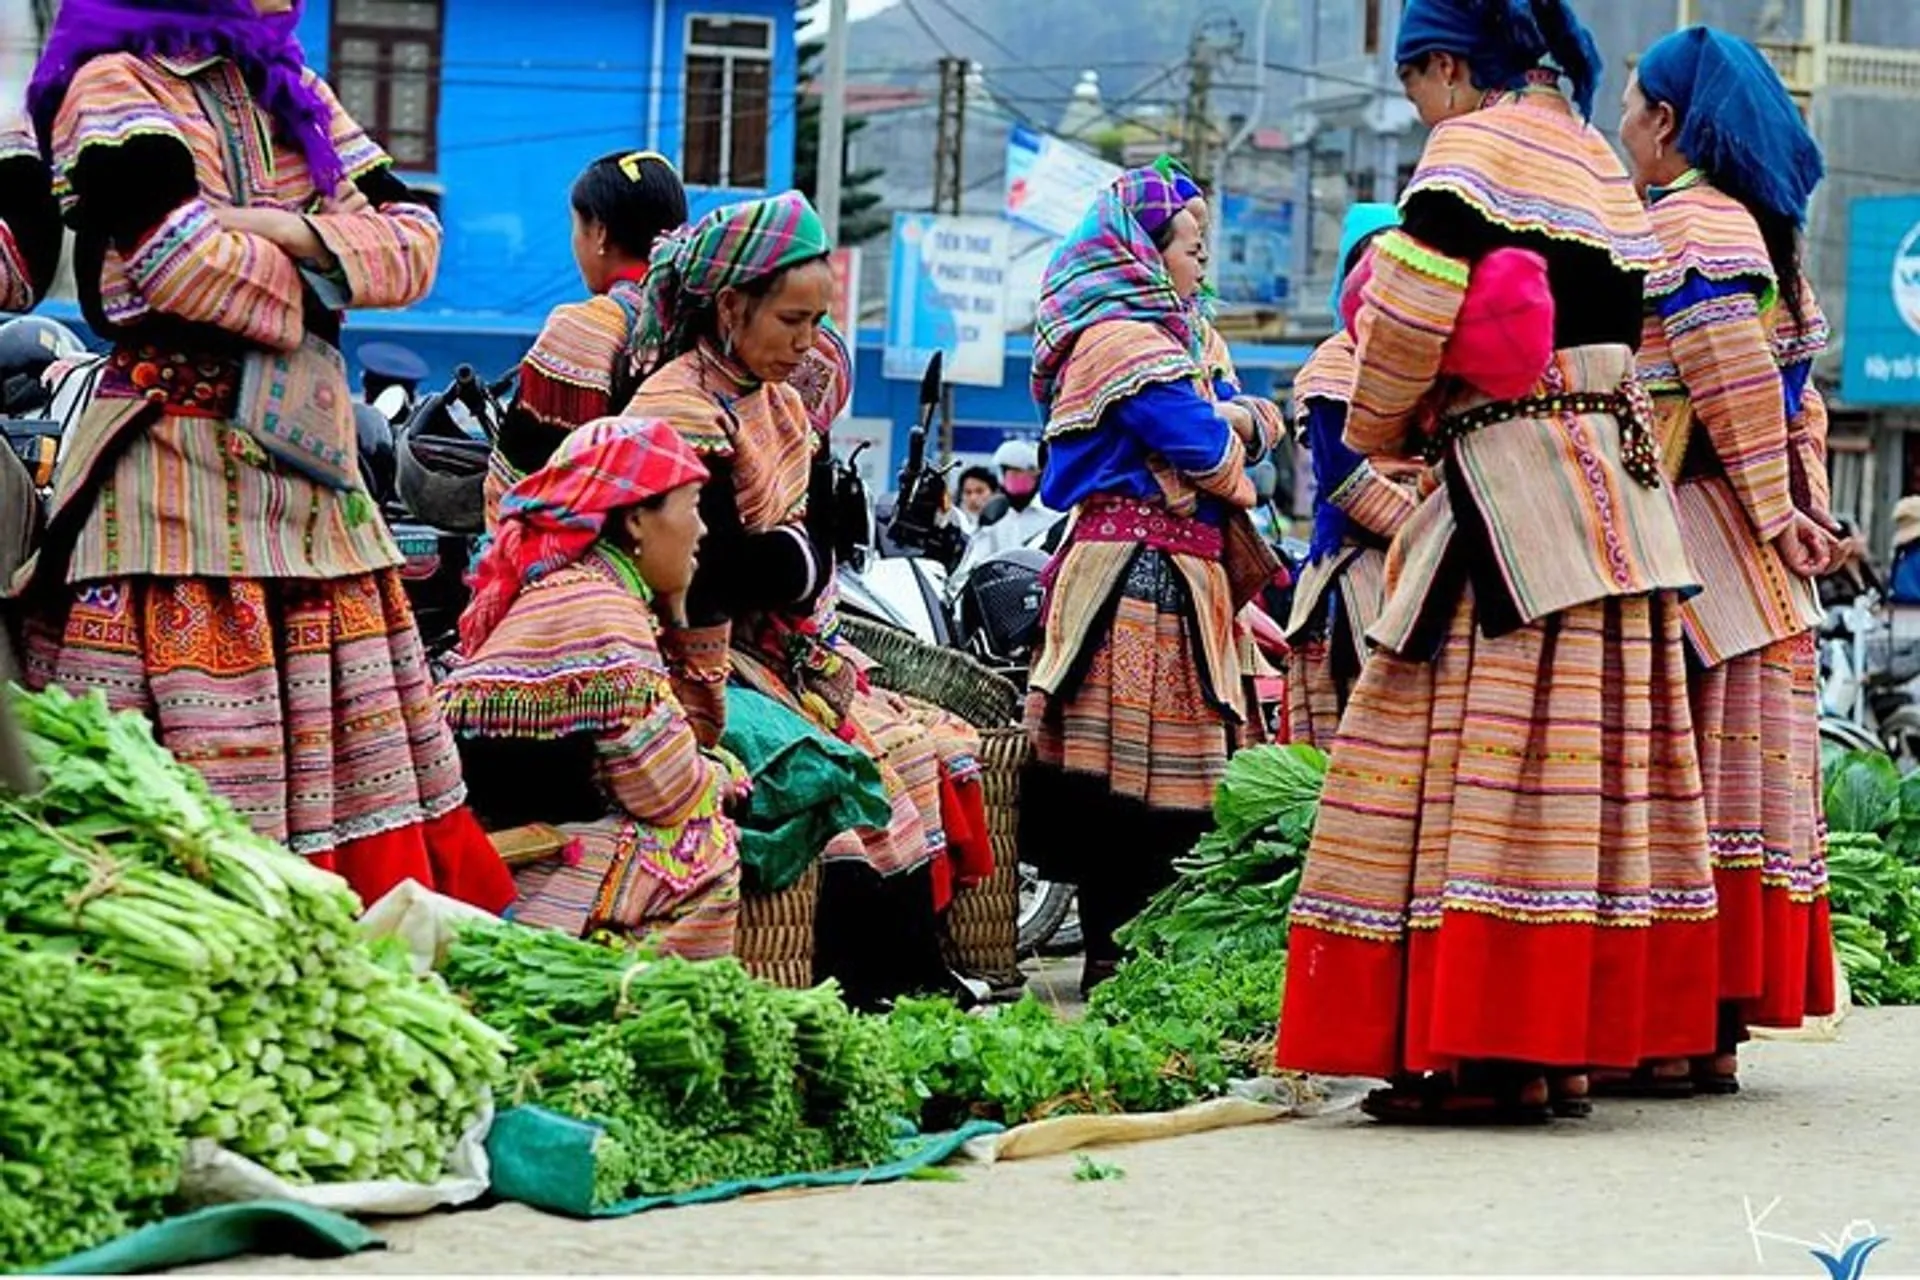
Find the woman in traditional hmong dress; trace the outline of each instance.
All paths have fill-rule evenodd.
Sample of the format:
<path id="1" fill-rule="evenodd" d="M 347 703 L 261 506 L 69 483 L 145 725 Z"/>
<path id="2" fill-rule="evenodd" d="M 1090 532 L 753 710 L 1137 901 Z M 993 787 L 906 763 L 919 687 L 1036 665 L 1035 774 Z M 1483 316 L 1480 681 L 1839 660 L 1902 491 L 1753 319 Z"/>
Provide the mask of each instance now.
<path id="1" fill-rule="evenodd" d="M 45 294 L 57 270 L 62 241 L 58 202 L 52 196 L 50 172 L 30 127 L 24 119 L 0 121 L 0 313 L 30 311 Z"/>
<path id="2" fill-rule="evenodd" d="M 486 487 L 486 526 L 494 528 L 501 495 L 520 479 L 542 466 L 571 429 L 622 410 L 637 388 L 644 360 L 638 341 L 648 265 L 655 242 L 685 223 L 687 212 L 685 189 L 671 163 L 655 152 L 612 153 L 593 162 L 577 178 L 570 193 L 573 255 L 590 298 L 556 307 L 520 366 L 518 384 L 490 461 Z"/>
<path id="3" fill-rule="evenodd" d="M 716 692 L 729 676 L 800 711 L 826 731 L 860 745 L 880 762 L 894 813 L 889 828 L 845 832 L 828 844 L 817 963 L 863 1004 L 948 982 L 933 917 L 955 877 L 954 852 L 964 879 L 990 872 L 975 734 L 959 722 L 918 711 L 866 685 L 863 659 L 838 637 L 833 604 L 834 487 L 826 430 L 846 398 L 845 351 L 825 326 L 833 289 L 825 229 L 803 196 L 788 194 L 719 210 L 662 244 L 651 265 L 646 341 L 664 364 L 646 377 L 628 412 L 673 422 L 714 473 L 701 498 L 707 532 L 688 606 L 689 628 L 668 632 L 668 648 L 689 682 Z M 717 725 L 723 708 L 710 704 L 703 713 Z"/>
<path id="4" fill-rule="evenodd" d="M 1308 561 L 1295 586 L 1292 615 L 1286 627 L 1294 655 L 1289 664 L 1289 723 L 1292 739 L 1330 752 L 1351 688 L 1366 660 L 1367 634 L 1384 605 L 1386 548 L 1418 504 L 1412 488 L 1386 476 L 1342 439 L 1356 371 L 1353 337 L 1343 327 L 1317 348 L 1296 377 L 1293 392 L 1296 427 L 1310 450 L 1315 480 L 1314 521 Z M 1398 223 L 1398 211 L 1391 205 L 1357 204 L 1349 209 L 1339 254 L 1343 272 L 1333 291 L 1332 314 L 1341 325 L 1341 295 L 1373 238 Z"/>
<path id="5" fill-rule="evenodd" d="M 502 499 L 500 528 L 477 570 L 475 596 L 462 620 L 462 660 L 439 690 L 482 816 L 498 827 L 537 822 L 556 824 L 575 841 L 566 865 L 543 865 L 518 873 L 520 895 L 510 918 L 579 935 L 611 927 L 694 960 L 731 953 L 739 906 L 738 837 L 723 808 L 746 790 L 739 764 L 703 746 L 679 702 L 656 641 L 658 620 L 681 624 L 701 532 L 697 503 L 707 470 L 670 424 L 609 417 L 570 434 L 542 469 L 517 483 Z"/>
<path id="6" fill-rule="evenodd" d="M 1036 321 L 1035 397 L 1047 419 L 1043 501 L 1075 515 L 1068 542 L 1054 562 L 1026 714 L 1034 755 L 1022 784 L 1021 847 L 1049 879 L 1078 884 L 1087 955 L 1083 986 L 1090 988 L 1110 975 L 1120 956 L 1114 934 L 1171 878 L 1173 861 L 1207 829 L 1213 792 L 1248 718 L 1234 622 L 1237 609 L 1271 574 L 1271 563 L 1249 583 L 1229 578 L 1229 546 L 1245 546 L 1238 533 L 1255 498 L 1246 463 L 1274 443 L 1265 418 L 1237 402 L 1214 403 L 1190 304 L 1207 264 L 1199 226 L 1176 185 L 1149 168 L 1126 173 L 1098 201 L 1048 265 Z"/>
<path id="7" fill-rule="evenodd" d="M 1406 90 L 1433 133 L 1402 204 L 1403 226 L 1376 241 L 1356 330 L 1358 373 L 1345 439 L 1362 454 L 1398 456 L 1422 446 L 1435 458 L 1434 488 L 1401 530 L 1388 556 L 1388 598 L 1340 730 L 1293 921 L 1278 1059 L 1287 1068 L 1392 1079 L 1366 1106 L 1374 1117 L 1400 1123 L 1525 1123 L 1587 1112 L 1585 1070 L 1703 1052 L 1713 1044 L 1716 967 L 1713 889 L 1677 599 L 1693 582 L 1633 374 L 1646 275 L 1661 262 L 1657 240 L 1620 162 L 1585 120 L 1601 70 L 1597 50 L 1565 0 L 1412 0 L 1403 13 L 1397 56 Z M 1532 397 L 1500 402 L 1438 377 L 1476 265 L 1504 246 L 1541 256 L 1556 307 L 1552 355 Z M 1562 93 L 1548 59 L 1573 82 L 1573 102 Z"/>
<path id="8" fill-rule="evenodd" d="M 467 809 L 455 746 L 434 699 L 423 650 L 396 570 L 402 559 L 358 477 L 345 371 L 335 347 L 344 306 L 402 307 L 425 295 L 435 275 L 441 229 L 299 55 L 296 6 L 279 1 L 187 0 L 157 8 L 130 0 L 66 0 L 34 78 L 29 99 L 76 242 L 76 275 L 90 328 L 114 344 L 95 398 L 73 431 L 56 478 L 46 545 L 15 585 L 31 585 L 28 682 L 105 690 L 112 703 L 148 714 L 163 745 L 200 772 L 258 831 L 339 872 L 369 902 L 406 878 L 497 911 L 512 900 L 512 879 Z"/>
<path id="9" fill-rule="evenodd" d="M 1682 608 L 1693 665 L 1693 709 L 1707 799 L 1708 833 L 1719 897 L 1721 1029 L 1711 1057 L 1651 1064 L 1622 1086 L 1637 1091 L 1729 1093 L 1737 1089 L 1737 1047 L 1748 1026 L 1789 1027 L 1832 1011 L 1835 992 L 1823 844 L 1815 630 L 1821 615 L 1815 582 L 1831 558 L 1833 524 L 1825 502 L 1824 411 L 1809 375 L 1829 331 L 1802 273 L 1797 235 L 1823 170 L 1818 148 L 1766 56 L 1734 37 L 1700 26 L 1664 38 L 1647 52 L 1627 90 L 1622 134 L 1668 260 L 1650 279 L 1640 377 L 1655 398 L 1667 468 L 1676 481 L 1682 533 L 1704 590 Z"/>

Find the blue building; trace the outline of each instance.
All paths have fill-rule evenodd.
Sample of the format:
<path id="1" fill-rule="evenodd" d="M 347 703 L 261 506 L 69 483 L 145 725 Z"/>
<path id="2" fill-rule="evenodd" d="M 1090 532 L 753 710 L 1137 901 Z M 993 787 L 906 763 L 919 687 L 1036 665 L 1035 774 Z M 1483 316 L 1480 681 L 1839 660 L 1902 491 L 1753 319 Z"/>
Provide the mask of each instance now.
<path id="1" fill-rule="evenodd" d="M 334 85 L 345 107 L 395 156 L 397 171 L 435 200 L 447 233 L 435 292 L 408 317 L 419 324 L 510 326 L 532 335 L 553 305 L 579 297 L 582 288 L 570 253 L 567 191 L 582 166 L 599 155 L 619 149 L 655 149 L 677 162 L 687 182 L 694 211 L 792 185 L 796 110 L 795 0 L 552 0 L 550 6 L 504 0 L 310 0 L 299 31 L 309 59 Z M 380 318 L 362 317 L 355 328 L 372 329 Z"/>

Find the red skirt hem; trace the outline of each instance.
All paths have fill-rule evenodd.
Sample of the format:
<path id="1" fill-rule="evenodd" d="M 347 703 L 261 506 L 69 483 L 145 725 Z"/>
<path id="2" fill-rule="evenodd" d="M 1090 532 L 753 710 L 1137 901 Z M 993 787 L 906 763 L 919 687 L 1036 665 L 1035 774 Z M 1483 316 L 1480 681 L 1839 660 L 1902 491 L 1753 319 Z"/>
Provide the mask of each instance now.
<path id="1" fill-rule="evenodd" d="M 343 843 L 330 852 L 311 856 L 311 863 L 342 876 L 365 906 L 371 906 L 404 881 L 412 880 L 433 891 L 497 915 L 512 905 L 517 893 L 512 875 L 470 811 L 463 805 L 438 818 Z"/>
<path id="2" fill-rule="evenodd" d="M 1368 940 L 1297 925 L 1291 930 L 1289 971 L 1276 1060 L 1283 1069 L 1383 1078 L 1444 1069 L 1463 1061 L 1510 1061 L 1566 1068 L 1601 1067 L 1633 1068 L 1646 1059 L 1710 1053 L 1714 1045 L 1718 955 L 1711 921 L 1658 921 L 1647 927 L 1604 927 L 1582 924 L 1523 924 L 1475 912 L 1448 912 L 1440 929 L 1414 931 L 1405 943 Z"/>

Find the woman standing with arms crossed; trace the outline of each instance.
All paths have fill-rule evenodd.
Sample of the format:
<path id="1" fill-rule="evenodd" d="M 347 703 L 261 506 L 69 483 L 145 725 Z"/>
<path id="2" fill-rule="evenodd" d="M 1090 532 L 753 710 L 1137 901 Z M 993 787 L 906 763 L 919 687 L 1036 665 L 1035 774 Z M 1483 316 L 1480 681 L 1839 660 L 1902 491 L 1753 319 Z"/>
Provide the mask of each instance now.
<path id="1" fill-rule="evenodd" d="M 1191 302 L 1206 271 L 1207 251 L 1185 193 L 1155 170 L 1128 171 L 1104 194 L 1049 262 L 1036 321 L 1035 398 L 1047 420 L 1042 498 L 1052 509 L 1076 512 L 1073 532 L 1054 562 L 1028 700 L 1027 729 L 1035 754 L 1021 785 L 1021 847 L 1036 857 L 1046 878 L 1078 884 L 1087 951 L 1083 989 L 1110 977 L 1120 958 L 1114 935 L 1172 877 L 1172 863 L 1208 828 L 1212 796 L 1248 719 L 1235 632 L 1236 586 L 1228 571 L 1229 524 L 1255 504 L 1246 464 L 1274 443 L 1262 420 L 1237 401 L 1216 405 Z"/>
<path id="2" fill-rule="evenodd" d="M 32 581 L 28 682 L 104 690 L 113 704 L 148 714 L 163 745 L 193 767 L 261 833 L 341 873 L 367 903 L 406 878 L 495 911 L 513 900 L 512 878 L 468 811 L 454 742 L 440 713 L 397 569 L 402 559 L 358 475 L 346 377 L 336 346 L 344 307 L 405 307 L 431 288 L 440 246 L 440 225 L 391 173 L 389 162 L 302 61 L 291 0 L 65 0 L 28 96 L 76 242 L 76 275 L 89 327 L 114 344 L 95 398 L 74 429 L 56 477 L 46 544 L 16 586 Z"/>
<path id="3" fill-rule="evenodd" d="M 1667 470 L 1675 478 L 1683 535 L 1705 590 L 1682 607 L 1691 658 L 1694 715 L 1707 800 L 1708 833 L 1720 903 L 1720 1027 L 1713 1055 L 1650 1063 L 1625 1080 L 1595 1079 L 1596 1089 L 1665 1095 L 1737 1091 L 1737 1048 L 1749 1025 L 1792 1027 L 1833 1010 L 1834 984 L 1822 826 L 1815 629 L 1821 616 L 1815 583 L 1834 551 L 1825 505 L 1824 410 L 1809 377 L 1829 332 L 1802 270 L 1798 235 L 1823 169 L 1820 152 L 1777 74 L 1757 49 L 1723 32 L 1698 26 L 1666 37 L 1647 51 L 1626 91 L 1622 136 L 1668 261 L 1650 280 L 1640 377 L 1655 397 Z"/>
<path id="4" fill-rule="evenodd" d="M 1389 556 L 1387 602 L 1340 732 L 1293 920 L 1278 1060 L 1288 1069 L 1389 1078 L 1365 1109 L 1384 1123 L 1530 1123 L 1587 1112 L 1585 1069 L 1705 1051 L 1714 1041 L 1714 899 L 1676 596 L 1692 581 L 1633 375 L 1647 276 L 1661 261 L 1650 224 L 1618 159 L 1585 120 L 1602 70 L 1596 48 L 1565 0 L 1410 0 L 1396 50 L 1403 85 L 1433 134 L 1402 203 L 1403 227 L 1378 239 L 1357 325 L 1357 378 L 1345 439 L 1369 456 L 1428 452 L 1438 485 L 1403 527 Z M 1495 402 L 1439 375 L 1477 262 L 1502 246 L 1540 254 L 1557 307 L 1551 359 L 1533 395 Z"/>

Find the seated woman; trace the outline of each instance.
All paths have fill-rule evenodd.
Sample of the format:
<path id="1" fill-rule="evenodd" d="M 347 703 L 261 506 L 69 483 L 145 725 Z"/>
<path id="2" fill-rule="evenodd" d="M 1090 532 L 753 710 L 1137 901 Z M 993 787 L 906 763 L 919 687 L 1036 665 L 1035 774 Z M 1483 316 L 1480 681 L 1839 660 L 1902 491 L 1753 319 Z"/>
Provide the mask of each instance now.
<path id="1" fill-rule="evenodd" d="M 637 341 L 649 258 L 656 240 L 684 224 L 688 210 L 684 188 L 672 164 L 654 152 L 612 153 L 593 162 L 577 177 L 570 194 L 573 254 L 583 281 L 592 297 L 556 307 L 520 367 L 518 386 L 491 459 L 486 485 L 486 521 L 490 533 L 496 525 L 500 497 L 518 480 L 543 466 L 568 432 L 581 425 L 619 412 L 637 387 L 642 358 Z"/>
<path id="2" fill-rule="evenodd" d="M 969 833 L 969 848 L 984 849 L 984 808 L 978 783 L 977 738 L 965 726 L 941 720 L 936 730 L 899 702 L 866 687 L 863 659 L 840 641 L 833 609 L 835 498 L 826 431 L 845 399 L 844 350 L 824 324 L 834 296 L 825 229 L 803 196 L 787 194 L 718 210 L 659 247 L 651 268 L 644 342 L 662 364 L 646 378 L 628 413 L 672 421 L 714 475 L 700 499 L 707 530 L 686 612 L 691 628 L 668 635 L 669 648 L 686 662 L 690 683 L 716 691 L 731 677 L 800 711 L 826 731 L 861 746 L 880 763 L 894 811 L 887 828 L 844 832 L 828 844 L 818 967 L 862 1004 L 949 983 L 934 924 L 940 880 L 949 874 L 949 826 Z M 721 724 L 717 698 L 698 713 Z"/>
<path id="3" fill-rule="evenodd" d="M 739 906 L 738 834 L 722 810 L 746 788 L 737 763 L 701 746 L 674 690 L 656 639 L 658 626 L 681 621 L 702 528 L 697 503 L 708 472 L 669 424 L 606 418 L 574 432 L 543 469 L 515 485 L 502 499 L 498 534 L 478 566 L 475 595 L 461 622 L 463 659 L 440 691 L 448 722 L 457 736 L 477 812 L 496 828 L 538 821 L 556 824 L 575 841 L 566 864 L 523 869 L 509 918 L 578 935 L 617 928 L 689 959 L 731 954 Z"/>

